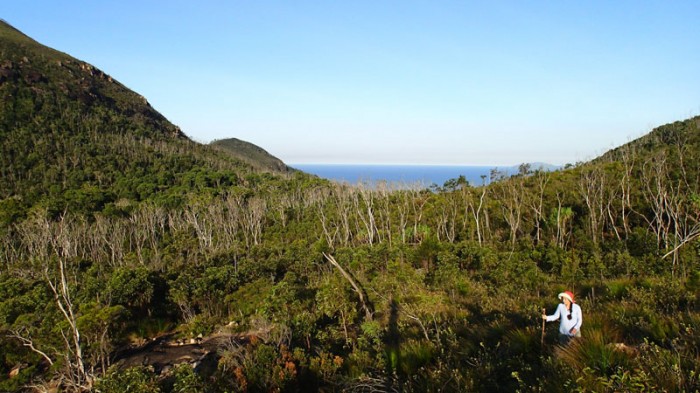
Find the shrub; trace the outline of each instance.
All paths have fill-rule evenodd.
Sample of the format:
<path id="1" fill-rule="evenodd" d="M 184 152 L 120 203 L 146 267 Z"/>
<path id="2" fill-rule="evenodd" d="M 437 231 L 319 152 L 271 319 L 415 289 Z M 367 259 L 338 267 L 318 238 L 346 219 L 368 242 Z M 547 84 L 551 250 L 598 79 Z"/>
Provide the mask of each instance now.
<path id="1" fill-rule="evenodd" d="M 175 380 L 172 391 L 174 393 L 201 393 L 206 391 L 204 382 L 200 376 L 196 374 L 192 367 L 188 364 L 180 364 L 174 371 L 174 378 Z"/>
<path id="2" fill-rule="evenodd" d="M 588 329 L 585 336 L 579 339 L 572 340 L 569 345 L 559 347 L 554 351 L 559 360 L 567 365 L 573 372 L 574 376 L 583 373 L 585 369 L 591 370 L 594 376 L 608 377 L 616 373 L 617 368 L 627 369 L 631 362 L 630 355 L 617 349 L 616 344 L 618 340 L 614 332 L 601 329 Z"/>
<path id="3" fill-rule="evenodd" d="M 693 354 L 687 353 L 682 353 L 677 349 L 665 349 L 653 343 L 646 342 L 639 346 L 639 365 L 654 383 L 655 391 L 684 392 L 698 391 L 700 388 L 700 361 Z"/>
<path id="4" fill-rule="evenodd" d="M 105 377 L 98 380 L 95 386 L 95 391 L 102 393 L 121 393 L 125 392 L 136 393 L 156 393 L 160 391 L 155 375 L 152 370 L 142 367 L 134 367 L 124 370 L 118 370 L 112 367 Z"/>

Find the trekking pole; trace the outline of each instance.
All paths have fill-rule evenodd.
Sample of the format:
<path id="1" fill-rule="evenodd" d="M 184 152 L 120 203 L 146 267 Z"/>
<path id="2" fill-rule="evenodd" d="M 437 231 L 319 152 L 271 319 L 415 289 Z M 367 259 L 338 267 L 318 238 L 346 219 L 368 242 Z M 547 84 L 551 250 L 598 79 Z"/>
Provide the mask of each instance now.
<path id="1" fill-rule="evenodd" d="M 542 319 L 541 338 L 541 347 L 545 346 L 544 345 L 545 326 L 545 319 Z M 545 315 L 546 311 L 545 308 L 542 308 L 542 315 Z"/>

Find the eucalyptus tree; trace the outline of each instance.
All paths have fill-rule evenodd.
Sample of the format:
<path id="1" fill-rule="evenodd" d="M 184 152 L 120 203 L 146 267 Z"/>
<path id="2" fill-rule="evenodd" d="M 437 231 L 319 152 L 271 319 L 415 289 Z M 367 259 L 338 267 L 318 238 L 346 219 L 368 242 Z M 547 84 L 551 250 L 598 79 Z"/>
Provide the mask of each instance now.
<path id="1" fill-rule="evenodd" d="M 535 186 L 535 195 L 528 199 L 528 204 L 533 213 L 533 219 L 535 227 L 535 244 L 539 244 L 541 239 L 542 225 L 544 221 L 545 207 L 544 208 L 545 196 L 546 189 L 552 175 L 548 172 L 543 170 L 536 170 L 531 178 Z"/>
<path id="2" fill-rule="evenodd" d="M 581 172 L 578 184 L 578 191 L 585 203 L 588 215 L 588 228 L 590 236 L 594 244 L 598 244 L 603 236 L 602 230 L 605 218 L 604 215 L 605 210 L 604 195 L 606 183 L 606 179 L 604 171 L 598 166 L 584 169 Z"/>

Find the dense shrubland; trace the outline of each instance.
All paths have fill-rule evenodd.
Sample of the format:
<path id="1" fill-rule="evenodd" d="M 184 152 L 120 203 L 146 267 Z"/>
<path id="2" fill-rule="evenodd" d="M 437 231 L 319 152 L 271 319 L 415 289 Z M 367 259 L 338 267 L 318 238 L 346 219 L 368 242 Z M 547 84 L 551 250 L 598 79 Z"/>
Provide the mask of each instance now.
<path id="1" fill-rule="evenodd" d="M 50 194 L 25 207 L 10 195 L 3 200 L 0 301 L 4 376 L 16 365 L 23 365 L 18 376 L 2 379 L 5 391 L 60 376 L 65 387 L 93 385 L 101 391 L 121 391 L 128 385 L 143 391 L 300 391 L 304 390 L 391 391 L 625 391 L 693 391 L 699 388 L 698 295 L 700 291 L 698 215 L 697 119 L 662 127 L 649 137 L 686 138 L 682 144 L 632 143 L 592 163 L 554 173 L 522 171 L 512 178 L 495 178 L 489 186 L 473 187 L 460 178 L 428 191 L 407 185 L 336 185 L 300 174 L 285 178 L 267 174 L 232 175 L 226 170 L 195 166 L 185 171 L 165 166 L 161 175 L 178 181 L 152 186 L 150 177 L 122 173 L 133 187 L 154 190 L 148 195 L 122 193 L 111 186 L 112 202 L 92 204 L 84 194 L 63 192 L 59 210 L 52 207 Z M 208 335 L 223 328 L 248 334 L 251 340 L 222 349 L 217 372 L 204 376 L 180 367 L 164 380 L 147 368 L 120 370 L 110 366 L 117 349 L 173 330 L 183 337 Z M 565 348 L 556 347 L 556 328 L 548 325 L 542 345 L 540 308 L 553 310 L 559 290 L 573 289 L 584 311 L 584 338 Z"/>

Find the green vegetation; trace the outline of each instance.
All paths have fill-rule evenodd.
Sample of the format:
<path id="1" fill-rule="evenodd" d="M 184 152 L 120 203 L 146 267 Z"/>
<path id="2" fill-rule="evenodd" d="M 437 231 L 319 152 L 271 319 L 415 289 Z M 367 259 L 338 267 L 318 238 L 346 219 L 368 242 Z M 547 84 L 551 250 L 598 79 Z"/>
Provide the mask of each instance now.
<path id="1" fill-rule="evenodd" d="M 263 149 L 250 143 L 234 138 L 219 140 L 215 141 L 210 144 L 232 154 L 236 158 L 248 163 L 258 170 L 262 171 L 283 172 L 287 172 L 292 170 L 286 164 Z"/>
<path id="2" fill-rule="evenodd" d="M 112 392 L 373 391 L 524 391 L 540 392 L 695 391 L 700 389 L 700 303 L 700 117 L 669 124 L 590 163 L 553 173 L 523 170 L 509 179 L 495 172 L 493 184 L 476 188 L 457 178 L 434 190 L 378 185 L 337 185 L 300 173 L 264 173 L 216 148 L 194 144 L 132 92 L 87 65 L 36 43 L 4 24 L 0 28 L 1 71 L 0 76 L 0 338 L 0 391 L 23 391 L 34 385 L 63 390 Z M 158 339 L 203 340 L 223 338 L 206 357 L 167 368 L 153 359 L 126 366 L 135 348 L 148 348 Z M 583 338 L 562 349 L 556 345 L 557 328 L 548 325 L 542 342 L 540 309 L 554 310 L 558 291 L 573 289 L 584 312 Z"/>

